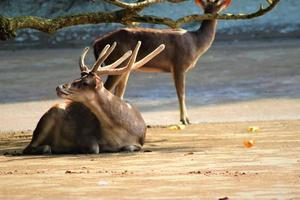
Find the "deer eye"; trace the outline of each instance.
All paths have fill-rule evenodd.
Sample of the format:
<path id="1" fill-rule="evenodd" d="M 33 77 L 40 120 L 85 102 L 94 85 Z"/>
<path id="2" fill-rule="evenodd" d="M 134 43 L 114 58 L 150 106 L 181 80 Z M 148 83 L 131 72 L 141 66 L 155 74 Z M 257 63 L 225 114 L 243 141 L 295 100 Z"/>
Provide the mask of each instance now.
<path id="1" fill-rule="evenodd" d="M 89 74 L 86 72 L 81 72 L 81 77 L 87 76 Z"/>

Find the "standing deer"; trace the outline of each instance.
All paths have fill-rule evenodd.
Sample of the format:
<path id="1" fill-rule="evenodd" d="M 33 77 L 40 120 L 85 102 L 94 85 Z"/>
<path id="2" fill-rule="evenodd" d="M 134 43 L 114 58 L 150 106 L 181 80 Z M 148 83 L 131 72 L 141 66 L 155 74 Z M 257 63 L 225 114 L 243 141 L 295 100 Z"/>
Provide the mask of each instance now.
<path id="1" fill-rule="evenodd" d="M 148 53 L 153 48 L 162 43 L 166 45 L 164 52 L 138 70 L 140 71 L 149 72 L 168 72 L 172 73 L 176 89 L 179 102 L 180 114 L 180 121 L 184 124 L 190 123 L 187 113 L 185 101 L 185 73 L 190 69 L 194 67 L 199 57 L 205 53 L 210 47 L 215 37 L 217 24 L 217 20 L 204 20 L 198 30 L 194 31 L 175 30 L 165 29 L 163 30 L 139 28 L 125 28 L 117 30 L 101 37 L 94 42 L 94 54 L 96 58 L 98 58 L 101 50 L 107 43 L 111 43 L 113 41 L 122 42 L 122 44 L 114 55 L 107 59 L 107 63 L 110 63 L 114 61 L 128 49 L 133 47 L 137 41 L 142 41 L 143 45 L 138 56 L 142 57 Z M 206 14 L 217 14 L 229 6 L 232 0 L 195 0 L 198 5 L 203 9 Z M 120 78 L 115 76 L 109 76 L 104 86 L 111 92 L 116 87 L 115 94 L 118 96 L 122 97 L 125 91 L 127 79 L 125 78 L 119 82 Z"/>
<path id="2" fill-rule="evenodd" d="M 24 154 L 33 154 L 86 153 L 112 152 L 125 151 L 139 151 L 144 143 L 146 131 L 146 125 L 141 115 L 135 107 L 109 92 L 104 87 L 100 75 L 128 75 L 132 69 L 137 69 L 146 63 L 158 54 L 164 49 L 164 45 L 161 45 L 138 62 L 135 61 L 142 42 L 138 42 L 133 52 L 129 51 L 125 53 L 115 62 L 105 67 L 99 67 L 112 52 L 117 44 L 115 42 L 110 48 L 110 45 L 106 45 L 101 52 L 97 60 L 90 71 L 84 63 L 84 59 L 88 51 L 86 47 L 80 58 L 80 62 L 81 78 L 74 80 L 73 82 L 61 85 L 56 88 L 58 96 L 69 101 L 65 103 L 56 105 L 43 115 L 33 133 L 32 139 L 30 143 L 23 151 Z M 114 69 L 128 58 L 130 59 L 125 66 L 117 69 Z"/>

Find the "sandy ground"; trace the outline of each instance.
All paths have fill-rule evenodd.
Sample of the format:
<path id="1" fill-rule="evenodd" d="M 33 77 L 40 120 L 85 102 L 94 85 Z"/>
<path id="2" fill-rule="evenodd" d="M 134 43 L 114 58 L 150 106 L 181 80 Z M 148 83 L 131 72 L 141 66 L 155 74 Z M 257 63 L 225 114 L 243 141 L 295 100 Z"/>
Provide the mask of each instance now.
<path id="1" fill-rule="evenodd" d="M 262 41 L 258 42 L 215 44 L 211 49 L 198 63 L 195 69 L 188 73 L 187 88 L 187 101 L 190 118 L 194 124 L 181 131 L 173 131 L 166 128 L 156 127 L 148 129 L 146 143 L 143 152 L 123 154 L 38 156 L 17 156 L 30 140 L 32 131 L 42 114 L 60 100 L 56 98 L 54 88 L 59 84 L 77 77 L 78 72 L 77 59 L 81 49 L 69 49 L 0 51 L 0 199 L 200 199 L 217 199 L 227 197 L 231 199 L 300 199 L 300 138 L 300 40 L 286 41 Z M 164 125 L 177 123 L 179 118 L 177 100 L 172 80 L 169 74 L 137 74 L 132 74 L 125 97 L 139 108 L 147 123 L 151 125 Z M 246 139 L 252 139 L 256 142 L 253 148 L 245 148 L 242 143 Z M 248 126 L 259 126 L 261 131 L 255 133 L 247 133 Z"/>
<path id="2" fill-rule="evenodd" d="M 41 156 L 11 156 L 22 150 L 31 138 L 31 132 L 24 132 L 4 133 L 0 134 L 0 153 L 6 155 L 0 155 L 0 199 L 156 199 L 218 199 L 226 197 L 230 199 L 300 199 L 300 141 L 299 137 L 300 131 L 300 120 L 291 121 L 246 122 L 234 123 L 212 123 L 190 126 L 180 131 L 169 130 L 168 128 L 149 128 L 147 134 L 147 141 L 142 152 L 134 153 L 89 155 Z M 251 148 L 245 148 L 242 142 L 246 139 L 255 140 L 255 145 Z M 254 133 L 248 133 L 247 128 L 254 125 L 261 129 Z"/>
<path id="3" fill-rule="evenodd" d="M 252 121 L 283 120 L 293 120 L 300 119 L 300 99 L 259 99 L 261 100 L 256 100 L 222 104 L 202 106 L 190 106 L 189 114 L 193 124 L 200 124 L 210 122 L 235 122 Z M 41 116 L 52 106 L 58 102 L 64 102 L 61 100 L 50 100 L 48 101 L 42 101 L 8 104 L 0 104 L 1 113 L 6 113 L 0 115 L 0 131 L 10 131 L 33 130 Z M 179 120 L 179 112 L 177 109 L 176 99 L 172 100 L 149 100 L 142 103 L 137 103 L 142 111 L 142 114 L 148 125 L 164 125 L 177 124 Z M 167 108 L 172 105 L 176 108 L 173 109 Z M 146 109 L 151 106 L 150 110 Z"/>

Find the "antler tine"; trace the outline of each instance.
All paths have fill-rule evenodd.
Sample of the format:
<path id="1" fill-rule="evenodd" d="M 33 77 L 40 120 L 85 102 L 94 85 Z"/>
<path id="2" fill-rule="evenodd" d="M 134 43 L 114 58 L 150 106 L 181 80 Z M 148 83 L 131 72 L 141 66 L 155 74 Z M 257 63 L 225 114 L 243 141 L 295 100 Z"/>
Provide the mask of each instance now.
<path id="1" fill-rule="evenodd" d="M 131 56 L 129 61 L 126 67 L 129 69 L 127 70 L 131 70 L 133 67 L 136 60 L 137 54 L 141 45 L 141 41 L 138 41 L 138 42 L 132 54 L 132 56 Z"/>
<path id="2" fill-rule="evenodd" d="M 112 46 L 106 45 L 105 47 L 100 54 L 99 57 L 95 63 L 91 71 L 92 72 L 97 72 L 97 71 L 101 65 L 112 52 L 116 46 L 117 43 L 115 41 Z"/>
<path id="3" fill-rule="evenodd" d="M 99 55 L 98 60 L 100 56 L 100 59 L 102 56 L 103 58 L 103 56 L 107 51 L 110 46 L 108 43 L 102 50 L 100 54 Z"/>
<path id="4" fill-rule="evenodd" d="M 162 44 L 146 56 L 139 61 L 135 63 L 133 69 L 131 70 L 136 70 L 144 65 L 160 53 L 165 49 L 165 45 L 163 44 Z"/>
<path id="5" fill-rule="evenodd" d="M 101 71 L 109 69 L 113 69 L 117 67 L 122 63 L 130 56 L 131 56 L 132 52 L 131 50 L 127 52 L 120 58 L 113 63 L 104 67 L 99 68 L 98 71 L 98 72 Z"/>
<path id="6" fill-rule="evenodd" d="M 110 45 L 108 44 L 102 49 L 101 53 L 100 53 L 98 58 L 93 66 L 91 71 L 94 71 L 92 70 L 96 67 L 94 66 L 97 66 L 98 63 L 103 62 L 101 61 L 103 57 L 106 53 L 107 51 L 110 47 Z M 100 63 L 99 67 L 101 65 Z"/>
<path id="7" fill-rule="evenodd" d="M 113 69 L 103 69 L 102 71 L 102 69 L 97 73 L 100 75 L 106 74 L 109 75 L 120 75 L 126 72 L 131 70 L 134 65 L 137 55 L 138 52 L 141 45 L 141 42 L 139 41 L 136 46 L 126 66 L 121 68 Z M 126 55 L 128 53 L 127 51 Z"/>
<path id="8" fill-rule="evenodd" d="M 86 47 L 83 51 L 79 59 L 79 65 L 81 72 L 88 71 L 88 67 L 85 65 L 84 60 L 86 55 L 89 50 L 89 47 Z"/>

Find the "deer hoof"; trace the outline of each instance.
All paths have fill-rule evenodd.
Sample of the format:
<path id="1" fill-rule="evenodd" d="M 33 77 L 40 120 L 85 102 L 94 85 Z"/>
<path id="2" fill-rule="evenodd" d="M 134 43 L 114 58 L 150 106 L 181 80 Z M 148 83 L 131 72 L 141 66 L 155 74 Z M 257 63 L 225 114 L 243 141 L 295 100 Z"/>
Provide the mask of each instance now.
<path id="1" fill-rule="evenodd" d="M 46 154 L 52 154 L 51 148 L 52 147 L 48 145 L 44 145 L 42 146 L 34 147 L 30 146 L 26 147 L 23 151 L 23 154 L 26 155 L 31 155 Z"/>
<path id="2" fill-rule="evenodd" d="M 187 118 L 183 119 L 180 120 L 180 121 L 183 125 L 187 125 L 191 124 L 189 119 Z"/>
<path id="3" fill-rule="evenodd" d="M 100 150 L 99 149 L 99 145 L 98 144 L 94 144 L 90 146 L 89 147 L 82 150 L 82 153 L 87 154 L 99 154 Z"/>
<path id="4" fill-rule="evenodd" d="M 129 146 L 125 146 L 121 148 L 121 151 L 124 152 L 134 152 L 142 150 L 141 149 L 141 147 L 136 145 L 127 145 Z"/>
<path id="5" fill-rule="evenodd" d="M 52 154 L 51 148 L 52 147 L 48 145 L 44 145 L 43 147 L 42 145 L 42 154 Z"/>

